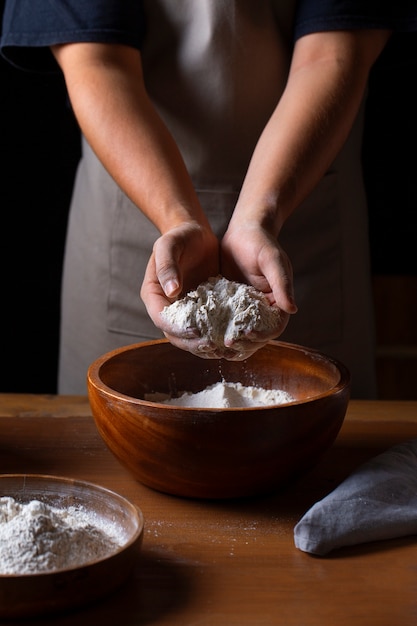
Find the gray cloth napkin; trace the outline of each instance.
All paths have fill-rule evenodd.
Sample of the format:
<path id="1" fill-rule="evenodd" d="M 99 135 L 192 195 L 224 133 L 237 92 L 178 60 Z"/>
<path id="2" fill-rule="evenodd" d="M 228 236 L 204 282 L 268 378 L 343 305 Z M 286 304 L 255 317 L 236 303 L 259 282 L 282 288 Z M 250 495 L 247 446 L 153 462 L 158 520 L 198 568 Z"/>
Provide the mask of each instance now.
<path id="1" fill-rule="evenodd" d="M 360 466 L 332 492 L 309 509 L 294 528 L 295 547 L 303 551 L 322 556 L 337 548 L 368 542 L 417 534 L 417 438 L 393 447 Z"/>

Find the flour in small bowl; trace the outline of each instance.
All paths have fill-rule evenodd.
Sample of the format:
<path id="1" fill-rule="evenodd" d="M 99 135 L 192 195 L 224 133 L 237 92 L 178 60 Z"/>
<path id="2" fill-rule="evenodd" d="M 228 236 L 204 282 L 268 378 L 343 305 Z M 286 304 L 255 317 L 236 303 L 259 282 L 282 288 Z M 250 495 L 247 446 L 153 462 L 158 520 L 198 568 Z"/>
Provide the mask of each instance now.
<path id="1" fill-rule="evenodd" d="M 103 557 L 117 550 L 124 542 L 116 528 L 101 528 L 97 516 L 81 507 L 71 506 L 67 508 L 58 508 L 35 499 L 25 503 L 19 503 L 11 496 L 0 497 L 0 575 L 30 574 L 48 572 L 65 568 L 76 567 Z"/>
<path id="2" fill-rule="evenodd" d="M 148 394 L 145 399 L 171 405 L 180 406 L 202 408 L 232 408 L 257 407 L 282 404 L 294 401 L 294 397 L 286 391 L 275 389 L 268 390 L 260 387 L 252 386 L 245 386 L 238 382 L 236 383 L 222 381 L 206 387 L 204 390 L 194 393 L 188 392 L 182 393 L 178 398 L 168 398 L 159 394 Z"/>
<path id="3" fill-rule="evenodd" d="M 253 287 L 248 285 L 231 281 L 218 275 L 199 285 L 194 291 L 190 291 L 185 297 L 164 308 L 161 314 L 164 319 L 182 332 L 186 332 L 190 328 L 197 328 L 201 335 L 220 348 L 225 348 L 225 341 L 236 341 L 249 331 L 266 332 L 276 329 L 279 325 L 281 314 L 277 307 L 272 306 L 264 294 Z"/>

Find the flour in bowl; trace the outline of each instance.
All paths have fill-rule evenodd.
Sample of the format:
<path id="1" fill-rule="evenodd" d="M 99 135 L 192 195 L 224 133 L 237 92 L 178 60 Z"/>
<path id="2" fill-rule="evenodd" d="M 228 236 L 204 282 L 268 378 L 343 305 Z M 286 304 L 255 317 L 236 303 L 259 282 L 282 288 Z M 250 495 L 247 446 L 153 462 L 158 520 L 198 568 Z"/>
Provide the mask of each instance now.
<path id="1" fill-rule="evenodd" d="M 103 557 L 117 549 L 124 542 L 115 528 L 101 528 L 95 515 L 80 507 L 71 506 L 64 509 L 51 506 L 38 500 L 33 500 L 26 503 L 20 503 L 10 496 L 2 496 L 0 500 L 0 575 L 41 573 L 65 568 L 76 567 Z"/>
<path id="2" fill-rule="evenodd" d="M 219 348 L 224 348 L 226 341 L 236 341 L 248 331 L 266 332 L 276 329 L 279 324 L 281 314 L 279 309 L 271 305 L 265 295 L 251 286 L 231 281 L 218 275 L 199 285 L 195 290 L 190 292 L 183 298 L 164 308 L 161 314 L 163 318 L 182 332 L 190 328 L 197 328 L 202 336 L 208 339 Z"/>
<path id="3" fill-rule="evenodd" d="M 294 398 L 287 392 L 282 390 L 274 389 L 269 390 L 254 386 L 245 386 L 240 383 L 231 383 L 223 381 L 207 387 L 202 391 L 195 393 L 186 392 L 175 398 L 167 398 L 158 394 L 148 394 L 145 399 L 171 405 L 202 408 L 228 408 L 257 407 L 281 404 L 294 401 Z"/>

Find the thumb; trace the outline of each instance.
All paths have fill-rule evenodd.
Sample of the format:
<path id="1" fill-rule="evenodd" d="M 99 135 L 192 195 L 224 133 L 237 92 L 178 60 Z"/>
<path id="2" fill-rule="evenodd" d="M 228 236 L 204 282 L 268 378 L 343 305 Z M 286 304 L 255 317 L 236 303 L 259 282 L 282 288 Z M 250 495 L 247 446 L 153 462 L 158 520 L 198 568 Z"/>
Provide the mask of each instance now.
<path id="1" fill-rule="evenodd" d="M 154 247 L 155 269 L 158 280 L 165 294 L 169 298 L 174 298 L 182 292 L 182 277 L 178 261 L 180 254 L 178 247 L 178 243 L 173 241 L 171 237 L 167 236 L 161 236 L 155 243 Z"/>

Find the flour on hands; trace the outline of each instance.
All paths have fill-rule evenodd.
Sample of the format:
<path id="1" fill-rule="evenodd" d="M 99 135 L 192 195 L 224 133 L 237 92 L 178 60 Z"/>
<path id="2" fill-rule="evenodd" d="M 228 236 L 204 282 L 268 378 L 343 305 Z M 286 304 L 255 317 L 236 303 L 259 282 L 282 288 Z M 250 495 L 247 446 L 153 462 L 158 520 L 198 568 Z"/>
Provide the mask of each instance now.
<path id="1" fill-rule="evenodd" d="M 231 358 L 235 359 L 246 358 L 265 343 L 265 337 L 271 338 L 275 330 L 281 326 L 281 311 L 271 304 L 263 293 L 248 285 L 232 281 L 220 276 L 210 278 L 184 297 L 168 306 L 161 313 L 162 319 L 171 326 L 176 336 L 196 335 L 203 339 L 197 350 L 200 356 L 207 356 L 211 358 Z M 248 353 L 248 344 L 251 349 Z M 250 343 L 254 336 L 254 341 Z"/>

